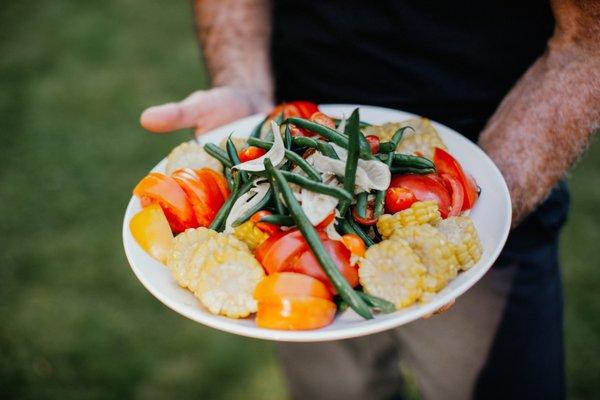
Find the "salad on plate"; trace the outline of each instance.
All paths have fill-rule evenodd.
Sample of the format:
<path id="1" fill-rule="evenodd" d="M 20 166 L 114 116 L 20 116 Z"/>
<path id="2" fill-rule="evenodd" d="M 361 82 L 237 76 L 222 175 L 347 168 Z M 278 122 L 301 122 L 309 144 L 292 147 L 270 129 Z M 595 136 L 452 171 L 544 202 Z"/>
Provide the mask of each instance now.
<path id="1" fill-rule="evenodd" d="M 483 251 L 475 225 L 468 215 L 477 202 L 480 190 L 475 181 L 451 154 L 429 120 L 420 117 L 376 126 L 360 120 L 359 109 L 338 118 L 322 113 L 316 104 L 303 100 L 279 105 L 244 138 L 230 135 L 222 144 L 187 142 L 174 148 L 167 158 L 165 173 L 151 172 L 138 183 L 133 192 L 143 208 L 128 222 L 131 233 L 141 247 L 168 268 L 177 284 L 191 292 L 210 313 L 233 318 L 254 318 L 257 326 L 270 329 L 293 330 L 317 329 L 328 325 L 345 309 L 350 308 L 365 319 L 371 319 L 375 313 L 390 313 L 418 302 L 426 302 L 461 272 L 470 268 L 479 260 Z"/>

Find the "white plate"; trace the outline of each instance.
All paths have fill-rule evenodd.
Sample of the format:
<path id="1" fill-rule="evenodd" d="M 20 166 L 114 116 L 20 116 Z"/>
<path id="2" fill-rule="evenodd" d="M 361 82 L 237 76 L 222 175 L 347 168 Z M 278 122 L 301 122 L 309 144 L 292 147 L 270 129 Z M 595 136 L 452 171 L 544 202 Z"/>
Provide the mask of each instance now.
<path id="1" fill-rule="evenodd" d="M 133 196 L 126 209 L 123 226 L 123 239 L 126 255 L 135 274 L 145 287 L 162 302 L 175 311 L 202 324 L 227 332 L 250 337 L 280 341 L 295 341 L 302 342 L 334 340 L 362 336 L 397 327 L 420 318 L 461 295 L 477 282 L 493 264 L 504 245 L 509 232 L 511 217 L 511 202 L 506 184 L 498 169 L 480 148 L 450 128 L 434 122 L 435 127 L 448 147 L 451 154 L 457 158 L 467 172 L 472 174 L 482 189 L 482 194 L 471 214 L 480 236 L 484 250 L 483 255 L 477 264 L 467 271 L 461 273 L 427 303 L 414 305 L 386 315 L 377 315 L 373 320 L 364 320 L 350 310 L 337 317 L 332 324 L 322 329 L 307 331 L 285 331 L 264 329 L 256 326 L 253 318 L 237 320 L 210 314 L 190 292 L 182 288 L 175 282 L 167 268 L 152 258 L 140 247 L 132 236 L 129 227 L 129 221 L 141 208 L 139 200 Z M 232 131 L 237 136 L 247 136 L 252 129 L 264 116 L 254 115 L 219 128 L 204 135 L 200 139 L 201 143 L 218 142 Z M 369 106 L 360 106 L 360 119 L 375 124 L 408 119 L 415 115 L 395 110 Z M 321 105 L 321 111 L 333 116 L 349 115 L 357 105 Z M 152 170 L 164 171 L 165 159 Z"/>

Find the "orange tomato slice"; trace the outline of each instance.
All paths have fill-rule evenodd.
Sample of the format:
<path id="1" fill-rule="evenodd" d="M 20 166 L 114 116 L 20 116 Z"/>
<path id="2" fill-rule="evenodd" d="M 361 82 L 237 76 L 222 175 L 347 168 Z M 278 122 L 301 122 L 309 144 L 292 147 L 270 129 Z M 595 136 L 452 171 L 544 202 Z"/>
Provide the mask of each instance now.
<path id="1" fill-rule="evenodd" d="M 158 203 L 161 207 L 173 231 L 177 233 L 181 232 L 189 228 L 194 228 L 198 226 L 192 207 L 184 191 L 174 179 L 161 173 L 152 172 L 142 179 L 134 189 L 133 193 L 140 198 L 143 206 L 147 206 L 153 203 Z"/>
<path id="2" fill-rule="evenodd" d="M 223 197 L 219 188 L 210 175 L 198 175 L 194 170 L 185 168 L 174 171 L 172 175 L 173 178 L 185 192 L 192 207 L 199 226 L 207 227 L 210 225 L 224 201 Z"/>
<path id="3" fill-rule="evenodd" d="M 222 196 L 225 201 L 229 197 L 230 193 L 227 181 L 223 175 L 212 169 L 208 168 L 203 168 L 194 171 L 200 176 L 210 176 L 215 184 L 217 185 L 220 191 Z"/>
<path id="4" fill-rule="evenodd" d="M 262 280 L 257 286 L 254 292 L 254 297 L 258 302 L 267 301 L 284 296 L 307 296 L 320 298 L 328 300 L 332 300 L 332 295 L 325 285 L 320 281 L 307 275 L 291 272 L 282 272 L 269 275 Z"/>
<path id="5" fill-rule="evenodd" d="M 272 329 L 289 330 L 307 330 L 320 328 L 330 324 L 333 320 L 336 312 L 336 306 L 332 301 L 317 297 L 303 296 L 284 296 L 268 301 L 259 302 L 256 318 L 256 324 L 260 327 Z"/>

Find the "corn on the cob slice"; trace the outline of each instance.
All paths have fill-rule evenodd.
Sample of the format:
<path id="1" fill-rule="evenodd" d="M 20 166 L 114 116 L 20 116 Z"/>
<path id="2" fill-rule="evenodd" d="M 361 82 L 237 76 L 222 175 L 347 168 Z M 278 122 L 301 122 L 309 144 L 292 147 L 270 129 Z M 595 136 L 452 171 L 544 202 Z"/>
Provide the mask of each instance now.
<path id="1" fill-rule="evenodd" d="M 460 216 L 456 217 L 451 217 L 438 223 L 435 226 L 440 233 L 450 242 L 456 246 L 456 254 L 462 270 L 466 270 L 473 266 L 481 257 L 483 250 L 478 234 L 471 218 L 467 216 Z"/>
<path id="2" fill-rule="evenodd" d="M 231 138 L 235 146 L 238 151 L 242 149 L 247 146 L 247 138 L 231 136 Z M 227 143 L 228 137 L 224 137 L 219 143 L 219 147 L 220 147 L 225 150 L 226 150 Z"/>
<path id="3" fill-rule="evenodd" d="M 179 168 L 189 168 L 193 169 L 210 168 L 218 172 L 222 173 L 223 169 L 221 163 L 206 152 L 201 144 L 194 142 L 184 142 L 173 149 L 167 158 L 166 173 L 169 175 Z"/>
<path id="4" fill-rule="evenodd" d="M 377 222 L 377 228 L 382 237 L 386 238 L 390 237 L 395 230 L 403 227 L 430 223 L 434 223 L 440 220 L 441 218 L 437 202 L 433 200 L 426 201 L 413 203 L 409 208 L 398 212 L 392 215 L 388 214 L 385 214 L 380 217 Z"/>
<path id="5" fill-rule="evenodd" d="M 256 225 L 253 221 L 248 220 L 234 229 L 233 233 L 236 237 L 247 245 L 252 252 L 270 236 L 261 230 Z"/>
<path id="6" fill-rule="evenodd" d="M 253 296 L 254 291 L 259 282 L 264 278 L 264 271 L 262 267 L 249 251 L 236 249 L 230 246 L 225 246 L 216 251 L 211 253 L 209 258 L 205 261 L 201 267 L 198 280 L 191 283 L 191 288 L 196 296 L 211 313 L 223 315 L 234 318 L 246 317 L 251 313 L 256 312 L 257 304 Z M 206 244 L 201 246 L 197 251 L 205 251 Z"/>
<path id="7" fill-rule="evenodd" d="M 419 258 L 427 270 L 427 274 L 424 280 L 424 290 L 435 292 L 441 290 L 452 279 L 457 275 L 459 264 L 455 252 L 455 246 L 444 238 L 434 227 L 428 224 L 423 225 L 409 226 L 395 230 L 390 240 L 394 241 L 400 239 L 406 241 L 410 247 Z"/>
<path id="8" fill-rule="evenodd" d="M 381 125 L 375 125 L 364 128 L 362 132 L 366 135 L 375 135 L 382 141 L 389 141 L 400 127 L 411 126 L 414 130 L 405 130 L 403 137 L 396 149 L 397 152 L 408 154 L 414 154 L 418 152 L 428 158 L 432 159 L 434 147 L 447 148 L 441 138 L 431 123 L 427 118 L 418 117 L 400 122 L 392 122 Z"/>
<path id="9" fill-rule="evenodd" d="M 173 241 L 173 245 L 170 253 L 167 259 L 167 265 L 171 270 L 173 276 L 180 286 L 184 287 L 188 287 L 191 279 L 197 276 L 202 260 L 198 260 L 198 256 L 196 250 L 203 244 L 207 242 L 216 242 L 221 245 L 228 245 L 243 250 L 247 250 L 247 246 L 235 238 L 228 235 L 224 235 L 207 228 L 201 227 L 196 229 L 189 229 L 177 236 Z"/>
<path id="10" fill-rule="evenodd" d="M 395 304 L 397 308 L 408 306 L 418 300 L 421 295 L 426 269 L 417 256 L 405 241 L 398 239 L 396 240 L 385 240 L 372 246 L 366 251 L 365 255 L 359 262 L 359 280 L 365 292 L 385 299 Z"/>
<path id="11" fill-rule="evenodd" d="M 396 149 L 397 152 L 408 154 L 417 154 L 419 153 L 432 160 L 435 146 L 445 149 L 447 148 L 441 138 L 431 123 L 429 119 L 420 117 L 404 121 L 400 126 L 410 126 L 415 130 L 406 130 L 402 139 Z"/>

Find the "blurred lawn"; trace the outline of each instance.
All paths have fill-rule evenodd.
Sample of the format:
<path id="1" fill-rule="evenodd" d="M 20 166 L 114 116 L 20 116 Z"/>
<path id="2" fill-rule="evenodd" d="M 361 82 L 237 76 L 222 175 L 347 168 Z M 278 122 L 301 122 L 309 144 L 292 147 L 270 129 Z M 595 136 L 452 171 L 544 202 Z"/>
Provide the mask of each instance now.
<path id="1" fill-rule="evenodd" d="M 188 131 L 167 137 L 146 135 L 138 125 L 139 112 L 146 106 L 184 97 L 190 90 L 206 86 L 194 37 L 189 2 L 115 0 L 99 2 L 26 0 L 1 6 L 0 57 L 0 231 L 2 255 L 0 269 L 0 392 L 3 398 L 143 398 L 280 399 L 286 392 L 269 343 L 218 333 L 181 317 L 157 302 L 134 278 L 125 260 L 120 235 L 122 215 L 131 190 L 138 179 L 175 144 L 192 136 Z M 598 260 L 600 184 L 600 147 L 596 145 L 571 175 L 574 196 L 573 213 L 563 239 L 563 254 L 567 304 L 566 322 L 569 398 L 590 399 L 599 394 L 600 346 L 600 264 Z"/>

